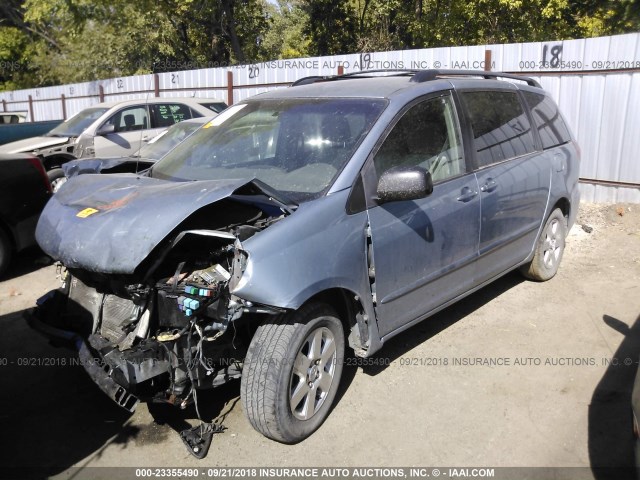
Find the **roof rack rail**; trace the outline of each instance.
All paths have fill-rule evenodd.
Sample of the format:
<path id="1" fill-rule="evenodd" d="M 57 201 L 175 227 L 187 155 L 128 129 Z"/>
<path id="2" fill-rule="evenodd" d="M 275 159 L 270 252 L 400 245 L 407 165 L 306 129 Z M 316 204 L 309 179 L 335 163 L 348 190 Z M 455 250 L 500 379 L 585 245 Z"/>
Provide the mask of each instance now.
<path id="1" fill-rule="evenodd" d="M 291 87 L 321 82 L 347 79 L 369 74 L 378 73 L 392 73 L 398 75 L 412 75 L 411 82 L 421 83 L 434 80 L 440 77 L 467 76 L 480 77 L 487 79 L 493 79 L 504 78 L 526 82 L 530 86 L 541 88 L 541 85 L 534 79 L 530 77 L 499 72 L 494 72 L 475 70 L 458 70 L 436 69 L 425 70 L 403 69 L 381 69 L 377 70 L 367 70 L 349 73 L 341 75 L 325 76 L 312 76 L 304 77 L 292 83 Z"/>
<path id="2" fill-rule="evenodd" d="M 402 74 L 406 75 L 415 74 L 421 71 L 416 69 L 372 69 L 370 70 L 363 70 L 355 72 L 347 73 L 340 76 L 341 77 L 350 77 L 369 74 L 376 73 L 385 73 Z"/>
<path id="3" fill-rule="evenodd" d="M 541 86 L 535 79 L 525 76 L 496 72 L 469 70 L 456 70 L 433 69 L 429 70 L 422 70 L 415 74 L 410 81 L 420 83 L 433 80 L 439 77 L 456 76 L 471 76 L 482 77 L 486 79 L 491 79 L 504 78 L 522 81 L 531 86 L 541 88 Z"/>
<path id="4" fill-rule="evenodd" d="M 327 80 L 333 77 L 329 76 L 308 76 L 299 79 L 295 81 L 291 84 L 292 87 L 295 86 L 305 85 Z"/>
<path id="5" fill-rule="evenodd" d="M 375 73 L 390 73 L 410 75 L 414 75 L 422 71 L 421 70 L 407 69 L 377 69 L 375 70 L 366 70 L 348 73 L 340 75 L 322 76 L 312 76 L 304 77 L 292 83 L 291 86 L 297 86 L 310 84 L 318 82 L 339 80 L 344 79 L 352 78 L 357 76 Z"/>

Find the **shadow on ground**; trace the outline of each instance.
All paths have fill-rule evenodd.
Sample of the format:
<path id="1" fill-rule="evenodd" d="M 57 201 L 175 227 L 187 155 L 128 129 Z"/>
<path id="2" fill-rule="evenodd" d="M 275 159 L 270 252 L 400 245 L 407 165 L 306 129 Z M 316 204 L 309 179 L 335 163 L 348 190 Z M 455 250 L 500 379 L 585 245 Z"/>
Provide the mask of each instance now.
<path id="1" fill-rule="evenodd" d="M 624 339 L 614 354 L 608 367 L 594 392 L 589 407 L 588 424 L 588 439 L 590 463 L 594 476 L 597 480 L 638 479 L 634 456 L 635 440 L 633 434 L 631 405 L 633 386 L 637 371 L 640 354 L 640 316 L 631 327 L 617 319 L 604 314 L 602 321 L 605 328 L 611 328 L 624 335 Z"/>
<path id="2" fill-rule="evenodd" d="M 5 392 L 0 401 L 0 426 L 6 439 L 3 449 L 3 473 L 20 472 L 26 466 L 36 467 L 40 478 L 55 475 L 75 465 L 82 466 L 82 460 L 88 457 L 99 457 L 108 445 L 119 444 L 124 448 L 131 442 L 146 444 L 159 444 L 166 439 L 167 431 L 165 425 L 178 432 L 197 424 L 198 418 L 193 405 L 184 410 L 165 405 L 150 405 L 149 410 L 156 422 L 148 427 L 136 427 L 129 423 L 130 414 L 116 405 L 94 385 L 80 365 L 72 363 L 77 357 L 74 352 L 53 347 L 42 337 L 31 330 L 23 319 L 23 311 L 0 316 L 0 359 L 6 358 L 8 365 L 1 366 Z M 510 274 L 389 341 L 376 357 L 389 363 L 429 339 L 521 282 L 522 278 L 516 274 Z M 236 380 L 210 391 L 199 393 L 200 415 L 204 421 L 224 424 L 224 419 L 239 403 L 240 381 Z M 338 404 L 351 384 L 357 372 L 358 359 L 348 356 L 334 407 Z M 364 367 L 365 374 L 375 375 L 387 367 L 382 365 Z"/>
<path id="3" fill-rule="evenodd" d="M 17 278 L 40 269 L 53 263 L 50 257 L 46 255 L 37 247 L 33 247 L 14 255 L 6 272 L 1 278 L 0 280 L 4 281 Z"/>
<path id="4" fill-rule="evenodd" d="M 76 357 L 73 352 L 53 347 L 42 337 L 30 329 L 23 318 L 23 311 L 0 316 L 0 359 L 4 365 L 0 366 L 3 390 L 0 400 L 0 429 L 3 433 L 1 478 L 24 478 L 25 474 L 34 478 L 44 478 L 63 471 L 90 455 L 99 455 L 106 442 L 125 445 L 138 434 L 137 428 L 126 425 L 130 414 L 116 405 L 91 382 L 81 366 L 72 362 Z"/>
<path id="5" fill-rule="evenodd" d="M 435 315 L 421 322 L 386 342 L 383 348 L 372 357 L 371 361 L 364 363 L 363 371 L 370 375 L 376 375 L 384 370 L 393 362 L 410 350 L 423 343 L 457 322 L 524 281 L 523 277 L 518 272 L 513 272 L 504 276 L 487 286 L 447 308 Z"/>

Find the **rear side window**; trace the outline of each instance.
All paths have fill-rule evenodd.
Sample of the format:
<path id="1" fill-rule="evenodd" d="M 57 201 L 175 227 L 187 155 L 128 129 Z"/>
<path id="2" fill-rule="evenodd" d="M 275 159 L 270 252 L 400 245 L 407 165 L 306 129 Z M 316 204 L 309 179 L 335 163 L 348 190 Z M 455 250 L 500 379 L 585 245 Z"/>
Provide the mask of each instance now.
<path id="1" fill-rule="evenodd" d="M 192 118 L 191 109 L 186 105 L 175 103 L 177 104 L 157 104 L 151 105 L 154 124 L 154 128 L 161 128 L 168 127 L 183 120 Z"/>
<path id="2" fill-rule="evenodd" d="M 493 91 L 468 91 L 461 94 L 464 103 L 470 116 L 479 166 L 481 167 L 526 154 L 535 150 L 530 123 L 517 94 L 513 92 Z"/>
<path id="3" fill-rule="evenodd" d="M 554 101 L 545 95 L 532 92 L 523 92 L 526 101 L 530 108 L 540 136 L 542 141 L 543 148 L 548 149 L 568 142 L 572 139 L 569 131 L 561 116 L 558 108 Z"/>

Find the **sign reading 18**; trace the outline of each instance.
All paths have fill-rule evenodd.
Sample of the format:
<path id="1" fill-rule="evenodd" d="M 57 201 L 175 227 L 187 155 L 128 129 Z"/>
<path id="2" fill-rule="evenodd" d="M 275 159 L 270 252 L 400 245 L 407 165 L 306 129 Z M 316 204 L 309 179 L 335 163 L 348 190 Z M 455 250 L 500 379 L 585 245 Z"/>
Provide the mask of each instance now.
<path id="1" fill-rule="evenodd" d="M 550 66 L 552 68 L 558 68 L 562 59 L 562 54 L 563 48 L 562 44 L 559 44 L 549 47 L 549 45 L 544 45 L 543 49 L 542 58 L 542 67 Z M 547 60 L 547 55 L 550 54 L 550 58 L 551 59 Z"/>

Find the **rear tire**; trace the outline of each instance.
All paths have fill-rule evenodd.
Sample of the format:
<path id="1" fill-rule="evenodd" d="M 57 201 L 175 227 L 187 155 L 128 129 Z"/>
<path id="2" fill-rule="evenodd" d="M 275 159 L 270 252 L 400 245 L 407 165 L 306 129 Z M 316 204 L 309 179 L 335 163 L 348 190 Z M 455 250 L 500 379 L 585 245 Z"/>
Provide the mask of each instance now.
<path id="1" fill-rule="evenodd" d="M 6 233 L 0 227 L 0 277 L 3 276 L 11 261 L 12 253 L 12 246 Z"/>
<path id="2" fill-rule="evenodd" d="M 530 263 L 521 267 L 520 271 L 528 279 L 539 281 L 545 281 L 550 279 L 557 273 L 565 248 L 565 242 L 567 230 L 565 217 L 560 209 L 555 209 L 548 218 L 546 223 L 536 245 L 534 256 Z"/>
<path id="3" fill-rule="evenodd" d="M 296 443 L 308 437 L 323 423 L 329 413 L 337 392 L 343 367 L 345 342 L 343 326 L 334 310 L 326 304 L 310 303 L 293 312 L 282 315 L 260 326 L 253 337 L 245 361 L 241 381 L 241 397 L 245 412 L 254 429 L 271 439 L 285 443 Z"/>

